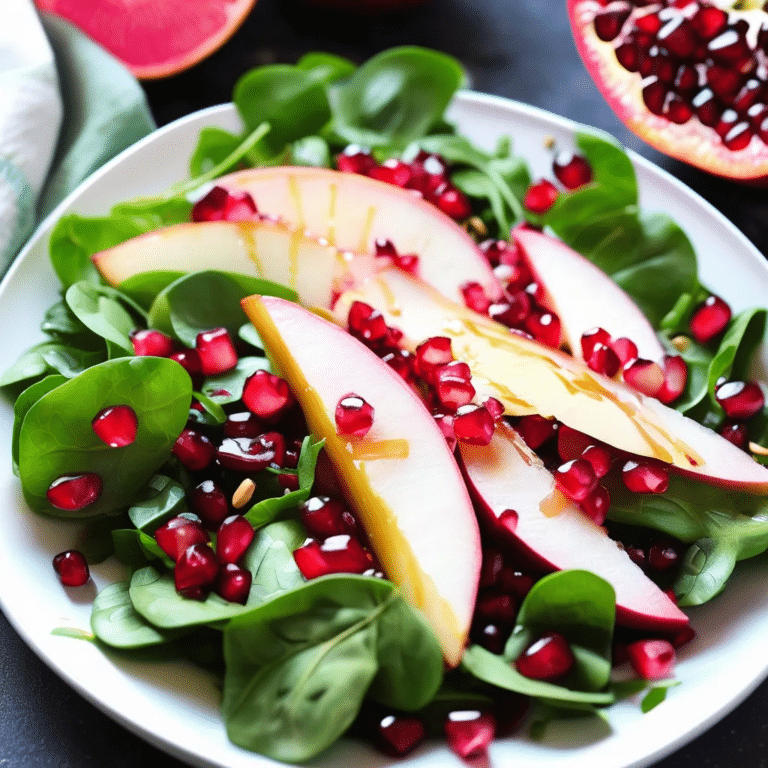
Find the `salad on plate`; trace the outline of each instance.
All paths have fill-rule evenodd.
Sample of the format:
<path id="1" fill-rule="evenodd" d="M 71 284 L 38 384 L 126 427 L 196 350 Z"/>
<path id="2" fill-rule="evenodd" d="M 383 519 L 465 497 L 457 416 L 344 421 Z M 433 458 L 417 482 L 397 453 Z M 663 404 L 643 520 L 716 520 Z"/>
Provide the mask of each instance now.
<path id="1" fill-rule="evenodd" d="M 242 76 L 233 95 L 245 132 L 204 128 L 190 162 L 190 177 L 160 196 L 127 200 L 100 217 L 65 214 L 50 233 L 50 258 L 63 292 L 41 321 L 47 339 L 24 353 L 0 378 L 14 405 L 12 459 L 27 505 L 38 514 L 73 521 L 73 547 L 52 558 L 60 582 L 73 590 L 89 581 L 89 566 L 113 556 L 126 576 L 100 590 L 93 603 L 89 640 L 139 657 L 178 658 L 200 665 L 221 682 L 223 723 L 232 743 L 286 763 L 308 760 L 347 734 L 402 757 L 438 735 L 463 759 L 484 753 L 494 738 L 526 730 L 536 736 L 554 719 L 593 716 L 627 698 L 648 712 L 673 688 L 676 656 L 696 634 L 686 610 L 722 593 L 737 562 L 768 549 L 768 426 L 762 385 L 750 376 L 752 358 L 765 333 L 766 309 L 736 312 L 699 281 L 695 249 L 669 215 L 639 209 L 633 163 L 610 137 L 584 130 L 570 147 L 552 146 L 552 176 L 534 179 L 513 135 L 488 152 L 458 133 L 444 114 L 465 76 L 457 61 L 432 51 L 411 47 L 389 50 L 360 66 L 329 54 L 308 54 L 294 66 L 267 65 Z"/>

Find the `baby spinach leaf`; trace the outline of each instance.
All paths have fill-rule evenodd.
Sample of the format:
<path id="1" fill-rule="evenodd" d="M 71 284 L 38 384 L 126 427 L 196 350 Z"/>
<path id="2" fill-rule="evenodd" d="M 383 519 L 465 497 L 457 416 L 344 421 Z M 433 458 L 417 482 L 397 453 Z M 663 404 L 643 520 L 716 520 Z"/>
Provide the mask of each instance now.
<path id="1" fill-rule="evenodd" d="M 332 131 L 346 143 L 355 143 L 371 147 L 389 145 L 404 147 L 412 141 L 428 134 L 441 120 L 449 102 L 465 79 L 465 73 L 458 61 L 442 53 L 414 46 L 404 46 L 385 51 L 371 58 L 346 79 L 328 86 L 328 102 L 333 119 Z"/>
<path id="2" fill-rule="evenodd" d="M 68 378 L 72 378 L 91 366 L 103 361 L 106 357 L 106 350 L 97 352 L 78 349 L 56 341 L 46 341 L 35 345 L 23 353 L 0 377 L 0 386 L 4 387 L 19 384 L 23 382 L 29 383 L 46 375 L 59 373 Z"/>
<path id="3" fill-rule="evenodd" d="M 163 630 L 151 625 L 135 610 L 131 601 L 128 582 L 120 582 L 104 587 L 97 595 L 93 604 L 91 618 L 91 628 L 98 639 L 110 646 L 120 648 L 136 648 L 162 644 L 180 636 L 183 632 Z"/>
<path id="4" fill-rule="evenodd" d="M 120 284 L 119 291 L 137 304 L 144 310 L 148 312 L 157 295 L 171 284 L 182 277 L 186 273 L 174 271 L 152 271 L 139 273 L 128 278 Z"/>
<path id="5" fill-rule="evenodd" d="M 349 59 L 330 53 L 317 51 L 304 54 L 297 62 L 295 66 L 297 70 L 310 71 L 324 82 L 333 82 L 347 77 L 353 74 L 357 65 Z"/>
<path id="6" fill-rule="evenodd" d="M 305 581 L 293 557 L 293 551 L 299 547 L 306 538 L 306 531 L 299 521 L 291 520 L 273 523 L 258 531 L 254 540 L 244 556 L 241 566 L 251 571 L 252 579 L 251 595 L 256 603 L 263 603 L 279 594 L 300 587 Z"/>
<path id="7" fill-rule="evenodd" d="M 330 148 L 326 140 L 319 136 L 307 136 L 296 140 L 291 146 L 291 152 L 290 161 L 292 165 L 300 166 L 325 167 L 329 169 L 332 165 Z"/>
<path id="8" fill-rule="evenodd" d="M 131 220 L 145 232 L 165 226 L 183 223 L 190 221 L 191 215 L 192 203 L 182 195 L 147 198 L 138 198 L 120 203 L 112 207 L 111 212 L 113 216 L 124 217 Z"/>
<path id="9" fill-rule="evenodd" d="M 225 423 L 227 419 L 227 415 L 223 408 L 213 399 L 199 392 L 192 393 L 202 410 L 195 408 L 190 408 L 190 419 L 200 424 L 204 424 L 208 426 L 220 426 Z"/>
<path id="10" fill-rule="evenodd" d="M 192 177 L 196 177 L 206 173 L 223 161 L 239 146 L 241 138 L 221 128 L 213 126 L 206 126 L 200 132 L 196 147 L 190 158 L 189 170 Z"/>
<path id="11" fill-rule="evenodd" d="M 83 346 L 93 336 L 86 326 L 79 320 L 66 303 L 62 300 L 54 304 L 47 310 L 41 325 L 41 330 L 58 341 L 67 342 L 75 346 Z"/>
<path id="12" fill-rule="evenodd" d="M 137 501 L 128 508 L 128 516 L 138 530 L 148 533 L 152 533 L 167 520 L 187 511 L 185 489 L 181 484 L 164 475 L 158 474 L 151 478 L 147 484 L 145 491 L 147 498 Z"/>
<path id="13" fill-rule="evenodd" d="M 148 480 L 169 457 L 174 443 L 186 422 L 192 387 L 189 376 L 175 361 L 152 357 L 135 357 L 109 361 L 93 367 L 44 395 L 28 409 L 19 434 L 19 471 L 25 497 L 31 508 L 42 514 L 75 518 L 110 513 L 128 506 Z M 76 513 L 58 510 L 48 501 L 46 493 L 51 483 L 62 475 L 96 472 L 104 483 L 99 499 Z M 92 430 L 91 421 L 98 412 L 109 405 L 126 404 L 133 408 L 138 418 L 138 430 L 135 442 L 122 448 L 109 448 Z"/>
<path id="14" fill-rule="evenodd" d="M 516 625 L 504 649 L 504 658 L 511 663 L 521 655 L 529 645 L 546 633 L 555 631 L 563 635 L 568 642 L 575 660 L 574 666 L 563 683 L 566 687 L 577 690 L 596 691 L 604 689 L 610 679 L 612 641 L 615 618 L 615 592 L 608 582 L 588 571 L 570 570 L 549 574 L 535 583 L 523 602 L 518 613 Z"/>
<path id="15" fill-rule="evenodd" d="M 643 698 L 641 702 L 641 711 L 646 714 L 664 701 L 670 688 L 680 684 L 680 681 L 670 681 L 666 684 L 661 682 L 653 686 Z"/>

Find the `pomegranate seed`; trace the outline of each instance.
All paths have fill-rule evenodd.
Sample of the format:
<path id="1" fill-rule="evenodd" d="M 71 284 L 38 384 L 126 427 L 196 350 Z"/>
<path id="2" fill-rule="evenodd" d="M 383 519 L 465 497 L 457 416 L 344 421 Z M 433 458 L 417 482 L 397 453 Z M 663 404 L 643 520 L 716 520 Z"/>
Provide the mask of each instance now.
<path id="1" fill-rule="evenodd" d="M 384 339 L 387 335 L 387 326 L 380 312 L 364 302 L 354 301 L 350 308 L 348 316 L 348 329 L 351 334 L 366 344 L 370 346 Z"/>
<path id="2" fill-rule="evenodd" d="M 683 646 L 695 638 L 696 634 L 695 630 L 689 625 L 678 632 L 670 641 L 671 645 L 676 649 Z"/>
<path id="3" fill-rule="evenodd" d="M 242 515 L 232 515 L 224 519 L 217 531 L 216 548 L 217 557 L 221 563 L 230 564 L 238 563 L 252 542 L 255 535 L 254 529 L 250 522 Z"/>
<path id="4" fill-rule="evenodd" d="M 479 248 L 485 255 L 491 266 L 508 265 L 515 265 L 519 263 L 521 259 L 520 249 L 516 243 L 498 239 L 490 239 L 480 243 Z"/>
<path id="5" fill-rule="evenodd" d="M 749 436 L 747 428 L 745 424 L 732 421 L 728 421 L 723 424 L 720 430 L 719 434 L 732 443 L 743 450 L 747 449 L 749 441 Z"/>
<path id="6" fill-rule="evenodd" d="M 364 437 L 372 427 L 375 413 L 374 408 L 365 399 L 354 393 L 349 393 L 340 399 L 335 410 L 335 420 L 337 431 L 340 434 Z"/>
<path id="7" fill-rule="evenodd" d="M 611 345 L 611 336 L 607 331 L 600 327 L 596 327 L 587 331 L 581 336 L 580 343 L 583 359 L 587 361 L 597 346 Z"/>
<path id="8" fill-rule="evenodd" d="M 621 368 L 621 363 L 619 357 L 611 347 L 601 344 L 597 344 L 593 349 L 590 355 L 586 360 L 588 367 L 593 370 L 606 376 L 611 377 L 615 376 Z"/>
<path id="9" fill-rule="evenodd" d="M 498 521 L 501 526 L 512 533 L 514 533 L 517 528 L 519 521 L 519 515 L 515 510 L 509 509 L 504 509 L 498 518 Z"/>
<path id="10" fill-rule="evenodd" d="M 523 573 L 510 566 L 505 566 L 502 570 L 499 580 L 499 587 L 504 591 L 509 592 L 521 599 L 525 597 L 533 586 L 534 580 L 531 576 Z"/>
<path id="11" fill-rule="evenodd" d="M 669 570 L 680 563 L 681 555 L 680 549 L 678 543 L 670 539 L 666 539 L 653 542 L 648 549 L 648 567 L 653 571 L 657 573 L 661 573 Z"/>
<path id="12" fill-rule="evenodd" d="M 576 459 L 581 458 L 587 449 L 595 444 L 594 438 L 570 427 L 562 423 L 558 429 L 558 454 L 563 462 L 569 462 Z"/>
<path id="13" fill-rule="evenodd" d="M 277 476 L 278 484 L 284 489 L 290 492 L 299 490 L 300 486 L 297 474 L 286 473 L 282 473 Z"/>
<path id="14" fill-rule="evenodd" d="M 665 356 L 664 379 L 664 383 L 657 394 L 658 399 L 665 404 L 670 404 L 683 394 L 687 382 L 688 370 L 687 364 L 681 356 L 677 355 L 675 356 Z"/>
<path id="15" fill-rule="evenodd" d="M 442 405 L 449 409 L 454 410 L 471 402 L 476 393 L 471 383 L 471 372 L 467 364 L 459 361 L 453 361 L 435 369 L 434 377 L 436 393 Z"/>
<path id="16" fill-rule="evenodd" d="M 117 405 L 100 410 L 92 421 L 92 427 L 97 436 L 106 444 L 111 447 L 123 447 L 131 444 L 135 441 L 138 425 L 138 420 L 135 412 L 129 405 Z"/>
<path id="17" fill-rule="evenodd" d="M 647 396 L 656 397 L 661 390 L 664 384 L 664 373 L 658 363 L 640 358 L 637 359 L 623 367 L 623 376 L 625 382 Z"/>
<path id="18" fill-rule="evenodd" d="M 193 206 L 191 218 L 195 222 L 220 221 L 241 221 L 253 219 L 257 213 L 257 208 L 251 195 L 245 191 L 229 191 L 216 185 L 201 199 Z"/>
<path id="19" fill-rule="evenodd" d="M 625 545 L 624 548 L 627 554 L 634 563 L 644 570 L 647 568 L 647 553 L 644 548 L 636 545 Z"/>
<path id="20" fill-rule="evenodd" d="M 742 34 L 735 27 L 726 28 L 716 37 L 707 43 L 707 50 L 713 59 L 718 62 L 728 65 L 734 64 L 744 59 L 749 56 L 751 52 L 747 42 Z"/>
<path id="21" fill-rule="evenodd" d="M 528 188 L 524 196 L 523 204 L 526 209 L 534 213 L 540 214 L 546 213 L 554 204 L 559 196 L 559 192 L 555 186 L 549 180 L 540 180 Z"/>
<path id="22" fill-rule="evenodd" d="M 620 45 L 615 50 L 615 55 L 617 60 L 622 67 L 628 71 L 633 72 L 638 72 L 644 54 L 638 45 L 632 39 L 628 37 L 626 41 Z"/>
<path id="23" fill-rule="evenodd" d="M 426 732 L 424 724 L 416 716 L 400 714 L 396 715 L 390 714 L 379 720 L 376 726 L 376 741 L 379 747 L 387 753 L 396 756 L 403 756 L 413 751 L 426 738 Z"/>
<path id="24" fill-rule="evenodd" d="M 201 365 L 201 371 L 204 376 L 215 376 L 235 368 L 238 358 L 230 335 L 226 328 L 218 328 L 198 333 L 196 339 L 196 350 L 199 356 Z"/>
<path id="25" fill-rule="evenodd" d="M 295 402 L 287 382 L 280 377 L 263 370 L 256 370 L 246 381 L 243 389 L 242 398 L 243 402 L 248 409 L 259 418 L 269 421 L 277 419 L 293 406 Z"/>
<path id="26" fill-rule="evenodd" d="M 340 500 L 326 496 L 313 496 L 299 506 L 299 512 L 302 522 L 310 534 L 319 538 L 324 539 L 331 536 L 351 533 L 349 522 L 355 520 L 350 513 L 346 512 L 344 505 Z"/>
<path id="27" fill-rule="evenodd" d="M 689 21 L 681 14 L 677 14 L 664 25 L 659 31 L 656 38 L 662 43 L 665 49 L 675 56 L 684 59 L 690 56 L 696 48 L 697 40 Z"/>
<path id="28" fill-rule="evenodd" d="M 216 530 L 230 514 L 229 504 L 226 495 L 219 485 L 212 480 L 208 479 L 197 485 L 193 490 L 190 496 L 190 504 L 193 510 L 199 517 L 205 527 L 210 530 Z"/>
<path id="29" fill-rule="evenodd" d="M 416 377 L 414 369 L 414 358 L 412 353 L 406 350 L 396 349 L 384 355 L 381 359 L 397 372 L 407 383 L 414 383 Z"/>
<path id="30" fill-rule="evenodd" d="M 168 357 L 173 353 L 174 342 L 169 336 L 157 330 L 151 329 L 139 330 L 131 334 L 130 340 L 136 356 L 147 356 Z"/>
<path id="31" fill-rule="evenodd" d="M 486 445 L 490 443 L 494 430 L 494 422 L 493 418 L 487 409 L 480 405 L 468 404 L 457 409 L 453 423 L 454 434 L 459 441 L 474 445 Z"/>
<path id="32" fill-rule="evenodd" d="M 525 328 L 537 341 L 548 346 L 555 348 L 559 347 L 561 342 L 561 324 L 558 316 L 554 313 L 543 310 L 535 310 L 525 319 Z"/>
<path id="33" fill-rule="evenodd" d="M 690 330 L 695 339 L 700 343 L 705 344 L 717 336 L 724 330 L 731 318 L 731 310 L 728 304 L 716 296 L 710 295 L 694 312 L 690 322 Z"/>
<path id="34" fill-rule="evenodd" d="M 450 450 L 452 451 L 456 448 L 457 440 L 453 427 L 454 421 L 454 415 L 452 414 L 437 412 L 439 413 L 432 413 L 434 418 L 445 438 Z"/>
<path id="35" fill-rule="evenodd" d="M 176 563 L 185 550 L 194 544 L 208 544 L 209 536 L 199 521 L 186 516 L 177 516 L 165 522 L 155 530 L 154 537 L 163 552 Z"/>
<path id="36" fill-rule="evenodd" d="M 508 627 L 503 627 L 493 623 L 480 622 L 473 625 L 471 629 L 471 637 L 473 641 L 492 653 L 499 654 L 503 653 L 510 631 Z"/>
<path id="37" fill-rule="evenodd" d="M 693 98 L 691 102 L 696 115 L 701 123 L 709 127 L 714 127 L 721 119 L 722 109 L 711 88 L 702 88 Z"/>
<path id="38" fill-rule="evenodd" d="M 567 642 L 561 634 L 552 632 L 544 635 L 529 646 L 515 663 L 518 673 L 530 678 L 549 681 L 558 679 L 568 673 L 574 664 L 574 658 Z"/>
<path id="39" fill-rule="evenodd" d="M 491 303 L 485 292 L 483 286 L 476 282 L 469 282 L 461 285 L 461 290 L 466 306 L 476 312 L 483 314 L 487 314 Z"/>
<path id="40" fill-rule="evenodd" d="M 406 188 L 413 177 L 413 172 L 409 164 L 394 158 L 385 161 L 382 164 L 371 169 L 368 173 L 370 177 L 396 186 Z"/>
<path id="41" fill-rule="evenodd" d="M 177 592 L 193 599 L 199 599 L 204 598 L 207 589 L 215 583 L 221 566 L 209 544 L 198 543 L 190 546 L 182 552 L 174 567 L 174 581 Z"/>
<path id="42" fill-rule="evenodd" d="M 62 585 L 73 587 L 81 586 L 87 583 L 90 578 L 89 568 L 84 555 L 79 550 L 69 550 L 56 554 L 53 559 L 53 567 Z"/>
<path id="43" fill-rule="evenodd" d="M 453 354 L 451 348 L 451 340 L 446 337 L 436 337 L 429 338 L 417 346 L 415 353 L 414 368 L 419 375 L 424 379 L 430 383 L 433 373 L 437 367 L 453 361 Z"/>
<path id="44" fill-rule="evenodd" d="M 488 746 L 494 737 L 496 725 L 495 720 L 491 714 L 478 711 L 467 710 L 450 712 L 444 724 L 444 730 L 448 744 L 452 751 L 463 759 L 477 757 L 486 753 Z"/>
<path id="45" fill-rule="evenodd" d="M 622 9 L 616 10 L 610 10 L 602 11 L 596 14 L 594 20 L 594 29 L 597 36 L 601 41 L 608 42 L 614 40 L 619 34 L 623 26 L 630 14 L 631 8 Z"/>
<path id="46" fill-rule="evenodd" d="M 658 640 L 641 640 L 631 643 L 627 648 L 630 664 L 638 676 L 644 679 L 651 680 L 663 679 L 670 676 L 673 671 L 676 656 L 674 648 L 667 640 L 656 639 Z"/>
<path id="47" fill-rule="evenodd" d="M 610 470 L 612 463 L 612 456 L 608 449 L 602 446 L 593 444 L 587 447 L 583 452 L 581 457 L 589 462 L 592 466 L 595 473 L 596 477 L 601 478 L 605 476 Z"/>
<path id="48" fill-rule="evenodd" d="M 226 437 L 256 437 L 264 432 L 264 423 L 252 413 L 247 411 L 229 414 L 226 421 L 223 426 L 223 431 Z"/>
<path id="49" fill-rule="evenodd" d="M 664 493 L 668 487 L 668 477 L 667 470 L 658 463 L 630 461 L 625 463 L 622 469 L 622 480 L 627 489 L 635 493 Z"/>
<path id="50" fill-rule="evenodd" d="M 610 346 L 616 354 L 619 359 L 621 366 L 624 367 L 629 363 L 634 362 L 638 356 L 638 350 L 636 344 L 626 337 L 622 337 L 611 341 Z"/>
<path id="51" fill-rule="evenodd" d="M 491 304 L 488 308 L 487 313 L 493 319 L 509 327 L 515 327 L 523 324 L 530 313 L 532 306 L 531 298 L 523 291 L 517 291 L 507 297 L 505 301 Z"/>
<path id="52" fill-rule="evenodd" d="M 433 196 L 435 203 L 440 210 L 451 218 L 457 221 L 461 221 L 468 218 L 472 212 L 471 206 L 468 199 L 465 194 L 451 184 L 447 183 L 435 189 Z"/>
<path id="53" fill-rule="evenodd" d="M 504 405 L 497 399 L 493 397 L 489 397 L 483 401 L 483 405 L 491 415 L 494 421 L 499 421 L 504 414 L 505 410 Z"/>
<path id="54" fill-rule="evenodd" d="M 348 145 L 336 158 L 336 162 L 337 168 L 341 171 L 366 175 L 376 166 L 376 160 L 368 149 L 364 149 L 357 145 Z"/>
<path id="55" fill-rule="evenodd" d="M 54 480 L 50 485 L 46 493 L 48 501 L 56 508 L 67 511 L 77 511 L 96 502 L 100 497 L 102 490 L 102 481 L 99 475 L 95 473 L 89 472 L 80 474 L 63 475 Z"/>
<path id="56" fill-rule="evenodd" d="M 716 388 L 715 392 L 715 399 L 722 408 L 728 418 L 737 421 L 746 420 L 753 417 L 763 409 L 765 402 L 763 393 L 759 385 L 755 382 L 729 381 Z"/>
<path id="57" fill-rule="evenodd" d="M 187 372 L 192 377 L 199 376 L 202 372 L 202 367 L 199 355 L 196 350 L 190 349 L 185 349 L 172 353 L 169 357 L 179 363 Z"/>
<path id="58" fill-rule="evenodd" d="M 553 172 L 555 176 L 565 188 L 571 190 L 576 189 L 585 185 L 592 181 L 593 175 L 592 168 L 588 162 L 584 157 L 568 152 L 559 152 L 553 162 Z M 630 11 L 626 11 L 627 15 Z"/>
<path id="59" fill-rule="evenodd" d="M 230 562 L 225 564 L 220 570 L 216 581 L 215 590 L 218 595 L 229 602 L 245 605 L 249 596 L 252 580 L 252 575 L 250 571 Z"/>
<path id="60" fill-rule="evenodd" d="M 567 496 L 576 501 L 581 501 L 597 487 L 597 478 L 591 464 L 586 459 L 575 459 L 558 467 L 553 474 L 558 488 Z"/>
<path id="61" fill-rule="evenodd" d="M 580 507 L 583 513 L 591 519 L 595 524 L 600 525 L 604 523 L 610 504 L 610 497 L 609 492 L 604 486 L 598 485 L 594 490 L 579 502 Z"/>
<path id="62" fill-rule="evenodd" d="M 273 431 L 265 433 L 254 438 L 225 438 L 216 452 L 217 459 L 220 465 L 226 469 L 250 473 L 258 472 L 269 466 L 282 467 L 285 455 L 285 440 L 282 434 Z"/>
<path id="63" fill-rule="evenodd" d="M 373 560 L 371 556 L 356 539 L 348 534 L 342 534 L 329 537 L 321 544 L 313 539 L 309 541 L 294 551 L 294 559 L 302 574 L 308 580 L 332 573 L 356 573 L 361 574 L 373 566 Z"/>
<path id="64" fill-rule="evenodd" d="M 206 436 L 194 430 L 186 428 L 182 432 L 172 448 L 173 452 L 187 469 L 191 471 L 198 471 L 204 469 L 211 464 L 217 450 Z"/>
<path id="65" fill-rule="evenodd" d="M 714 6 L 702 6 L 697 9 L 695 13 L 691 18 L 691 25 L 699 36 L 706 41 L 711 40 L 717 36 L 726 27 L 728 20 L 728 16 L 727 12 Z"/>
<path id="66" fill-rule="evenodd" d="M 513 625 L 517 614 L 518 608 L 516 600 L 508 594 L 500 594 L 493 593 L 482 595 L 478 598 L 475 610 L 477 615 L 486 621 L 500 624 Z"/>
<path id="67" fill-rule="evenodd" d="M 542 446 L 545 442 L 553 437 L 558 430 L 558 422 L 552 419 L 548 419 L 536 414 L 522 417 L 515 427 L 516 430 L 531 449 L 536 450 Z"/>

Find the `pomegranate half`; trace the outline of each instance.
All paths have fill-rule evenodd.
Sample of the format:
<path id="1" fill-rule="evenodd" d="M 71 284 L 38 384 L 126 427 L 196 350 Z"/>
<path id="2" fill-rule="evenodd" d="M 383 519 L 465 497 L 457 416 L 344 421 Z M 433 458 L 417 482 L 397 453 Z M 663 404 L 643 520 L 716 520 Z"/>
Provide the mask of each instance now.
<path id="1" fill-rule="evenodd" d="M 608 103 L 627 127 L 661 152 L 722 177 L 751 182 L 768 182 L 768 14 L 758 0 L 658 0 L 568 0 L 568 9 L 576 46 L 589 72 Z"/>

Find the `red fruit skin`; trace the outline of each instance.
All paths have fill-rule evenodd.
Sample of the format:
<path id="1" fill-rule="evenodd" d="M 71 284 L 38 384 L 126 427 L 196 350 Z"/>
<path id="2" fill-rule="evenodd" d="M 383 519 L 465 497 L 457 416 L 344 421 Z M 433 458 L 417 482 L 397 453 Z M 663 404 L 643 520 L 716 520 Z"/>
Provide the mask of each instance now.
<path id="1" fill-rule="evenodd" d="M 615 41 L 601 42 L 595 33 L 592 21 L 594 13 L 584 11 L 590 6 L 599 11 L 595 3 L 588 0 L 567 0 L 568 13 L 577 50 L 587 70 L 610 107 L 629 129 L 659 151 L 716 175 L 750 184 L 765 186 L 768 182 L 768 145 L 756 150 L 754 144 L 745 150 L 737 151 L 726 150 L 712 129 L 693 120 L 677 125 L 667 119 L 650 114 L 643 102 L 640 86 L 640 75 L 628 72 L 618 64 L 614 51 Z M 631 77 L 634 81 L 632 87 L 627 86 Z"/>

